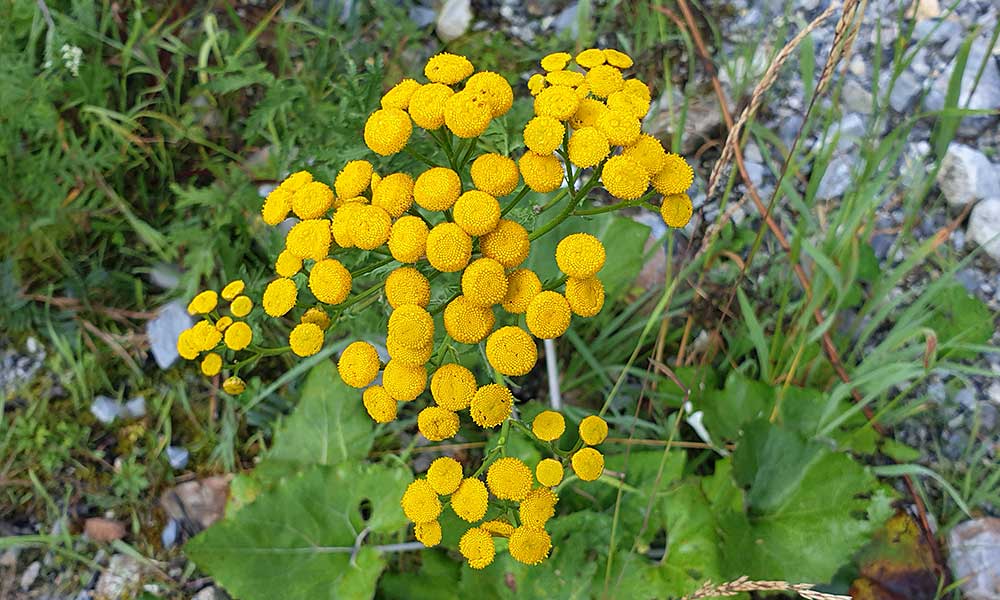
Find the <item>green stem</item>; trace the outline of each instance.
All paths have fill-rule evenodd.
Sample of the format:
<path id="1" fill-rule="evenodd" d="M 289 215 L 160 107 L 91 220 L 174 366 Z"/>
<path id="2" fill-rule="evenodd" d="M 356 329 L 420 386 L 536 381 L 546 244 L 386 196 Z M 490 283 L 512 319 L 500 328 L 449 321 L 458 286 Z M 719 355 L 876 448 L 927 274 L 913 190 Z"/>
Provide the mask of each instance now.
<path id="1" fill-rule="evenodd" d="M 557 279 L 552 281 L 545 285 L 543 289 L 546 291 L 553 290 L 561 286 L 567 281 L 568 277 L 564 275 Z"/>
<path id="2" fill-rule="evenodd" d="M 547 223 L 541 228 L 534 231 L 529 235 L 529 240 L 534 241 L 552 230 L 565 220 L 572 215 L 576 207 L 579 203 L 599 181 L 603 166 L 601 163 L 595 170 L 588 181 L 578 192 L 570 191 L 571 199 L 566 203 L 566 207 L 554 218 Z"/>
<path id="3" fill-rule="evenodd" d="M 527 194 L 530 189 L 527 185 L 523 185 L 520 190 L 517 194 L 501 211 L 501 217 L 505 216 L 509 212 L 516 207 Z"/>
<path id="4" fill-rule="evenodd" d="M 369 265 L 351 273 L 352 278 L 360 277 L 389 264 L 395 261 L 391 257 L 370 265 Z"/>
<path id="5" fill-rule="evenodd" d="M 342 304 L 338 306 L 341 312 L 350 307 L 372 296 L 384 287 L 385 283 L 384 280 L 354 297 L 347 300 Z"/>
<path id="6" fill-rule="evenodd" d="M 421 162 L 431 167 L 439 166 L 427 157 L 408 146 L 404 147 L 404 151 L 412 157 Z"/>

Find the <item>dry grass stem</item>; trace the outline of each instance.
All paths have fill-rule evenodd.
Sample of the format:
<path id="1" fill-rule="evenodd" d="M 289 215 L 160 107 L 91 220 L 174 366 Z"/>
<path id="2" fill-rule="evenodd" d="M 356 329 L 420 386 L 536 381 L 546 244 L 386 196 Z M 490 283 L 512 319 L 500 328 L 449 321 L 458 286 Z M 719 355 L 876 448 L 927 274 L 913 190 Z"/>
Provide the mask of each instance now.
<path id="1" fill-rule="evenodd" d="M 813 584 L 793 584 L 782 581 L 752 581 L 744 576 L 734 581 L 717 585 L 707 581 L 694 593 L 685 597 L 684 600 L 692 600 L 704 598 L 713 598 L 733 596 L 744 592 L 767 591 L 776 591 L 795 592 L 801 597 L 810 600 L 853 600 L 850 596 L 827 594 L 813 590 Z"/>

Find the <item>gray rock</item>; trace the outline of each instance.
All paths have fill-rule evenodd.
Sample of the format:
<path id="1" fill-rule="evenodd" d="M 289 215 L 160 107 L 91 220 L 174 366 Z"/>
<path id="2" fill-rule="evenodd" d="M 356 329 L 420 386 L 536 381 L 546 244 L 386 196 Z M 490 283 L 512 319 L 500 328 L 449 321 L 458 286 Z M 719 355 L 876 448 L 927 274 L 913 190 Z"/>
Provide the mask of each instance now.
<path id="1" fill-rule="evenodd" d="M 937 176 L 937 183 L 949 204 L 956 206 L 961 206 L 996 193 L 998 186 L 996 171 L 986 156 L 974 148 L 953 141 L 948 148 Z"/>
<path id="2" fill-rule="evenodd" d="M 948 535 L 949 563 L 956 579 L 968 600 L 997 600 L 1000 596 L 1000 571 L 996 567 L 1000 562 L 1000 519 L 987 517 L 964 522 L 956 526 Z"/>
<path id="3" fill-rule="evenodd" d="M 145 416 L 146 412 L 145 398 L 142 396 L 137 396 L 125 403 L 124 410 L 124 416 L 134 419 L 138 419 Z"/>
<path id="4" fill-rule="evenodd" d="M 578 8 L 578 2 L 573 2 L 568 6 L 557 14 L 552 22 L 552 26 L 557 33 L 561 33 L 568 30 L 573 38 L 577 38 L 579 29 Z"/>
<path id="5" fill-rule="evenodd" d="M 928 396 L 935 402 L 939 404 L 943 403 L 946 398 L 946 389 L 943 383 L 939 381 L 936 381 L 928 385 L 927 390 Z"/>
<path id="6" fill-rule="evenodd" d="M 900 113 L 904 113 L 909 111 L 913 108 L 916 98 L 922 92 L 922 87 L 920 82 L 915 75 L 908 71 L 903 71 L 894 83 L 893 87 L 889 95 L 889 103 L 892 109 Z"/>
<path id="7" fill-rule="evenodd" d="M 982 201 L 975 205 L 970 215 L 967 230 L 968 237 L 983 247 L 986 252 L 996 260 L 1000 262 L 1000 197 L 994 197 Z"/>
<path id="8" fill-rule="evenodd" d="M 1000 107 L 1000 71 L 995 58 L 991 57 L 988 38 L 980 37 L 972 45 L 965 68 L 962 73 L 958 106 L 962 108 L 993 110 Z M 957 67 L 957 60 L 953 60 L 935 81 L 924 103 L 926 109 L 934 111 L 943 109 L 951 75 Z M 967 136 L 977 135 L 995 120 L 994 115 L 963 117 L 958 133 Z M 981 66 L 985 66 L 977 85 L 976 79 Z"/>
<path id="9" fill-rule="evenodd" d="M 160 369 L 168 369 L 179 357 L 176 347 L 177 340 L 181 332 L 193 326 L 193 320 L 186 310 L 186 305 L 179 301 L 172 301 L 161 308 L 155 318 L 147 322 L 146 331 L 153 356 Z"/>
<path id="10" fill-rule="evenodd" d="M 1000 406 L 1000 382 L 994 381 L 987 390 L 987 395 L 990 401 L 996 405 Z"/>
<path id="11" fill-rule="evenodd" d="M 152 268 L 150 272 L 150 281 L 155 285 L 162 289 L 169 290 L 175 289 L 179 284 L 181 274 L 176 266 L 165 263 L 159 263 Z"/>
<path id="12" fill-rule="evenodd" d="M 414 5 L 409 8 L 408 15 L 409 19 L 419 28 L 427 27 L 428 26 L 435 22 L 436 14 L 434 10 L 420 5 Z"/>
<path id="13" fill-rule="evenodd" d="M 969 268 L 965 268 L 957 272 L 955 276 L 958 282 L 962 284 L 970 294 L 974 294 L 980 285 L 981 276 L 977 270 Z"/>
<path id="14" fill-rule="evenodd" d="M 178 539 L 180 532 L 180 527 L 178 521 L 170 518 L 161 533 L 161 541 L 164 548 L 169 549 L 175 545 Z"/>
<path id="15" fill-rule="evenodd" d="M 890 249 L 895 240 L 896 236 L 887 234 L 877 234 L 872 237 L 871 243 L 875 256 L 880 260 L 884 260 L 887 256 Z"/>
<path id="16" fill-rule="evenodd" d="M 171 467 L 176 470 L 183 469 L 188 463 L 190 454 L 186 448 L 177 446 L 168 446 L 166 450 L 168 461 Z"/>
<path id="17" fill-rule="evenodd" d="M 443 5 L 437 18 L 436 32 L 439 38 L 446 42 L 456 39 L 464 34 L 468 29 L 473 19 L 473 15 L 470 0 L 446 0 Z"/>
<path id="18" fill-rule="evenodd" d="M 117 400 L 107 396 L 101 395 L 94 398 L 90 407 L 90 411 L 98 421 L 106 425 L 111 423 L 117 418 L 122 415 L 123 409 L 121 403 Z"/>
<path id="19" fill-rule="evenodd" d="M 850 111 L 863 114 L 870 114 L 872 111 L 872 94 L 859 83 L 851 78 L 844 86 L 842 92 L 842 99 L 845 106 Z"/>
<path id="20" fill-rule="evenodd" d="M 855 158 L 850 155 L 844 155 L 836 157 L 829 163 L 817 190 L 817 199 L 824 200 L 835 198 L 841 196 L 847 190 L 850 185 Z"/>
<path id="21" fill-rule="evenodd" d="M 139 591 L 142 572 L 142 565 L 134 559 L 126 555 L 116 554 L 111 557 L 107 570 L 103 571 L 96 585 L 95 593 L 96 597 L 108 600 L 118 600 L 133 597 Z"/>
<path id="22" fill-rule="evenodd" d="M 40 572 L 41 564 L 39 561 L 35 561 L 28 565 L 28 566 L 22 574 L 20 581 L 20 586 L 23 591 L 28 591 L 32 586 L 36 580 Z"/>
<path id="23" fill-rule="evenodd" d="M 199 591 L 191 600 L 222 600 L 226 597 L 214 586 L 209 586 Z"/>
<path id="24" fill-rule="evenodd" d="M 957 22 L 952 20 L 926 19 L 916 23 L 913 32 L 913 38 L 917 40 L 928 38 L 928 42 L 934 44 L 939 44 L 944 43 L 956 37 L 960 37 L 962 33 L 962 26 Z"/>
<path id="25" fill-rule="evenodd" d="M 975 408 L 976 400 L 976 392 L 974 388 L 970 387 L 966 387 L 959 391 L 955 396 L 955 402 L 967 409 L 971 411 Z"/>

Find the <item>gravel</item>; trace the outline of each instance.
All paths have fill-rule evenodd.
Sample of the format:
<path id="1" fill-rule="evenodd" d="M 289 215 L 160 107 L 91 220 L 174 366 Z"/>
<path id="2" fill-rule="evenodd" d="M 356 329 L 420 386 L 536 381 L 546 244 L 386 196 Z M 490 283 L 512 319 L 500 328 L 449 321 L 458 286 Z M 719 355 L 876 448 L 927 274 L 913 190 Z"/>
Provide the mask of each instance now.
<path id="1" fill-rule="evenodd" d="M 984 200 L 976 204 L 969 217 L 968 234 L 971 239 L 979 244 L 994 259 L 1000 262 L 1000 197 L 992 197 Z"/>

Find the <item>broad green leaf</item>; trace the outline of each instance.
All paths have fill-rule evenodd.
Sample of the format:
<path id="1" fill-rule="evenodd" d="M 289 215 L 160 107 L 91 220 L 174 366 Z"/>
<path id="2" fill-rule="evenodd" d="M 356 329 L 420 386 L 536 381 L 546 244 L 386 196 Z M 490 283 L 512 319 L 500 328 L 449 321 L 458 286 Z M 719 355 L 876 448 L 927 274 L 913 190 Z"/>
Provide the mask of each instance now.
<path id="1" fill-rule="evenodd" d="M 387 572 L 379 581 L 379 593 L 388 600 L 460 600 L 460 596 L 454 582 L 458 582 L 461 571 L 461 563 L 446 553 L 436 549 L 422 551 L 420 569 L 414 572 Z"/>
<path id="2" fill-rule="evenodd" d="M 192 539 L 185 547 L 186 555 L 233 595 L 243 600 L 314 600 L 322 598 L 369 598 L 374 595 L 375 583 L 384 566 L 384 559 L 372 547 L 363 548 L 352 565 L 348 550 L 365 527 L 372 533 L 391 533 L 405 527 L 407 522 L 398 502 L 412 477 L 407 469 L 350 463 L 332 467 L 316 465 L 271 490 L 261 493 L 255 501 Z M 360 509 L 363 502 L 370 506 L 367 520 Z"/>
<path id="3" fill-rule="evenodd" d="M 306 379 L 298 406 L 277 433 L 275 444 L 254 473 L 263 481 L 269 483 L 276 479 L 311 465 L 335 465 L 347 461 L 364 459 L 367 455 L 373 442 L 373 425 L 361 403 L 360 392 L 343 383 L 332 360 L 325 360 L 313 367 Z"/>
<path id="4" fill-rule="evenodd" d="M 705 392 L 702 402 L 695 404 L 695 409 L 705 411 L 705 426 L 717 444 L 725 440 L 734 440 L 739 437 L 744 425 L 760 417 L 768 417 L 774 404 L 775 390 L 771 385 L 750 379 L 733 370 L 727 378 L 724 389 Z"/>

